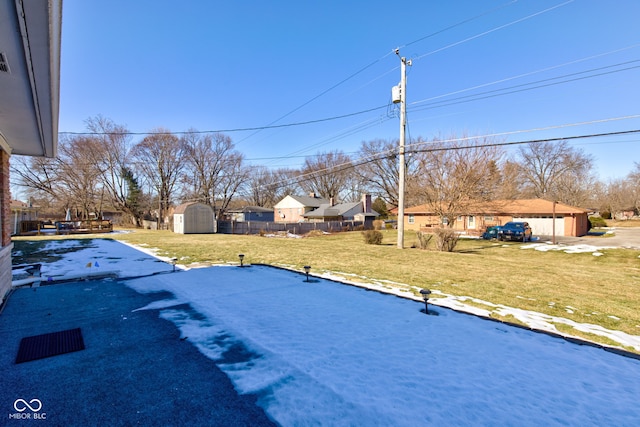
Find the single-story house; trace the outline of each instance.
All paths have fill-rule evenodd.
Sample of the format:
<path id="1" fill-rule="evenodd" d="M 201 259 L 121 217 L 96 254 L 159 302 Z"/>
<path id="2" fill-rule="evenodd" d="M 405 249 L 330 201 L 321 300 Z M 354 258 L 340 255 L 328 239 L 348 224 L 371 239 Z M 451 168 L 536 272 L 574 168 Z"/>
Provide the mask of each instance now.
<path id="1" fill-rule="evenodd" d="M 588 210 L 542 199 L 519 199 L 517 200 L 499 200 L 477 203 L 464 214 L 457 217 L 452 227 L 453 229 L 471 234 L 476 234 L 480 233 L 490 226 L 503 224 L 510 221 L 524 221 L 529 223 L 532 228 L 534 235 L 550 235 L 554 234 L 560 236 L 582 236 L 587 234 L 589 229 Z M 417 230 L 443 226 L 443 221 L 427 204 L 405 208 L 404 222 L 405 230 Z"/>
<path id="2" fill-rule="evenodd" d="M 62 0 L 31 0 L 27 1 L 0 1 L 0 197 L 0 303 L 12 286 L 11 252 L 13 245 L 11 239 L 13 221 L 11 207 L 9 159 L 11 155 L 21 155 L 53 158 L 57 155 L 59 103 L 61 30 L 62 26 Z"/>
<path id="3" fill-rule="evenodd" d="M 318 208 L 302 215 L 306 220 L 310 222 L 339 221 L 369 221 L 375 219 L 379 214 L 371 209 L 371 195 L 363 195 L 362 199 L 357 202 L 334 204 L 332 199 L 327 203 L 321 204 Z"/>
<path id="4" fill-rule="evenodd" d="M 612 215 L 615 219 L 622 220 L 626 220 L 631 219 L 638 216 L 638 212 L 635 207 L 630 207 L 621 210 Z"/>
<path id="5" fill-rule="evenodd" d="M 227 213 L 231 221 L 242 222 L 257 221 L 274 222 L 274 210 L 272 209 L 256 206 L 248 206 L 238 209 L 228 209 Z"/>
<path id="6" fill-rule="evenodd" d="M 285 223 L 301 222 L 305 220 L 304 215 L 309 212 L 314 210 L 320 207 L 320 205 L 329 203 L 329 200 L 319 197 L 313 193 L 308 196 L 300 196 L 288 195 L 274 205 L 274 222 Z"/>
<path id="7" fill-rule="evenodd" d="M 206 204 L 197 202 L 192 202 L 179 205 L 174 209 L 174 232 L 181 234 L 206 234 L 215 232 L 215 224 L 214 211 L 212 207 Z"/>

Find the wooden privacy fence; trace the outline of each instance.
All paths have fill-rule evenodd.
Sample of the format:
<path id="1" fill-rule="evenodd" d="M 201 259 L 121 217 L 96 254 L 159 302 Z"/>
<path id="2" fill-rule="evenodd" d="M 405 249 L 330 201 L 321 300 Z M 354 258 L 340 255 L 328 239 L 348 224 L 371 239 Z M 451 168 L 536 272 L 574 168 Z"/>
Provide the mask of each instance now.
<path id="1" fill-rule="evenodd" d="M 282 223 L 259 221 L 245 221 L 241 222 L 235 221 L 218 221 L 217 229 L 217 233 L 226 234 L 269 234 L 281 232 L 286 232 L 301 235 L 317 230 L 328 232 L 351 231 L 359 229 L 366 229 L 373 228 L 371 221 L 338 221 L 316 222 Z"/>

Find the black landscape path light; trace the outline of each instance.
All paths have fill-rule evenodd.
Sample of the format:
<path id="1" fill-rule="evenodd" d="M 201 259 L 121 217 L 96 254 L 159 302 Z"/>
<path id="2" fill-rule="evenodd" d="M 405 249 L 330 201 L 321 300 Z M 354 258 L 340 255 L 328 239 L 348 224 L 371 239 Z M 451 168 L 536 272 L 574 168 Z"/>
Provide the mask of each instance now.
<path id="1" fill-rule="evenodd" d="M 240 254 L 238 255 L 239 257 L 240 263 L 240 267 L 243 267 L 243 260 L 245 255 L 244 254 Z"/>
<path id="2" fill-rule="evenodd" d="M 176 257 L 172 257 L 171 260 L 171 261 L 173 268 L 173 272 L 177 271 L 176 270 L 177 257 L 176 259 Z"/>
<path id="3" fill-rule="evenodd" d="M 308 282 L 309 282 L 309 272 L 312 266 L 306 265 L 303 267 L 306 275 L 306 277 L 305 281 Z"/>
<path id="4" fill-rule="evenodd" d="M 425 303 L 425 312 L 428 316 L 429 313 L 428 306 L 428 300 L 431 293 L 432 292 L 428 289 L 421 289 L 420 292 Z"/>

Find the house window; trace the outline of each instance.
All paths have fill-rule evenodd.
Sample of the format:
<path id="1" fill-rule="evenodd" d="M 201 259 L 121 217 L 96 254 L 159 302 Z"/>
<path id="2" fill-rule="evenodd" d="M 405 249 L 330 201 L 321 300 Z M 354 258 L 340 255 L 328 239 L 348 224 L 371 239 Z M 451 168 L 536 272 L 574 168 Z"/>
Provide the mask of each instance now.
<path id="1" fill-rule="evenodd" d="M 442 224 L 444 225 L 448 225 L 448 218 L 446 217 L 442 217 Z"/>
<path id="2" fill-rule="evenodd" d="M 408 219 L 408 223 L 410 224 L 414 224 L 415 222 L 415 216 L 413 214 L 409 214 Z"/>
<path id="3" fill-rule="evenodd" d="M 484 216 L 484 220 L 487 221 L 493 221 L 494 219 L 494 217 L 492 216 Z"/>
<path id="4" fill-rule="evenodd" d="M 475 217 L 473 215 L 469 215 L 471 216 L 468 216 L 468 228 L 475 228 Z"/>

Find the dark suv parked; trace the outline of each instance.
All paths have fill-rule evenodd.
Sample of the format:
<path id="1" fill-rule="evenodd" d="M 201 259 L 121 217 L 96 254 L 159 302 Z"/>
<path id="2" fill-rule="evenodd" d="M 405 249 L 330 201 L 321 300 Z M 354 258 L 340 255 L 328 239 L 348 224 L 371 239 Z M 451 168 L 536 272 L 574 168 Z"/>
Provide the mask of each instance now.
<path id="1" fill-rule="evenodd" d="M 498 240 L 504 241 L 505 240 L 513 240 L 525 242 L 527 241 L 531 241 L 532 237 L 532 230 L 527 222 L 515 222 L 513 221 L 505 223 L 498 232 Z"/>

